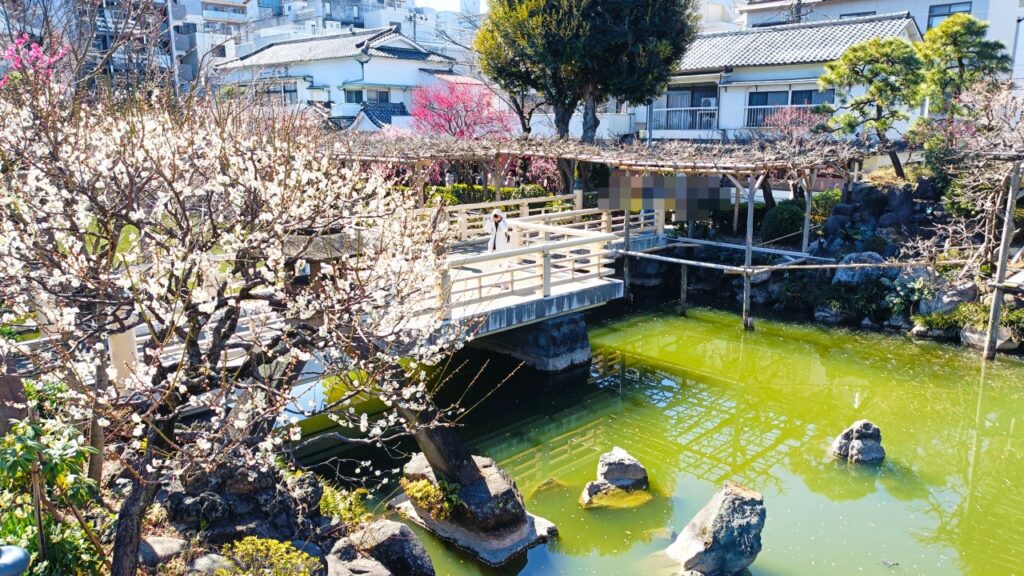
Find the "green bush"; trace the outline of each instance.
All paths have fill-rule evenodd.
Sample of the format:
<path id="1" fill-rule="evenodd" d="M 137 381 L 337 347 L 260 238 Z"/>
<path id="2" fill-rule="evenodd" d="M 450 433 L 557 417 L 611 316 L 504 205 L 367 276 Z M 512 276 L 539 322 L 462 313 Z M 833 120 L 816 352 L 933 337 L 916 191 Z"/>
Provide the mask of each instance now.
<path id="1" fill-rule="evenodd" d="M 886 296 L 885 301 L 893 313 L 900 316 L 908 316 L 914 313 L 921 302 L 935 296 L 935 286 L 929 278 L 919 277 L 912 280 L 900 279 L 893 281 L 882 279 L 882 283 L 891 289 L 890 293 Z"/>
<path id="2" fill-rule="evenodd" d="M 218 569 L 214 576 L 313 576 L 320 573 L 322 567 L 318 559 L 304 552 L 297 550 L 292 544 L 271 539 L 258 538 L 251 536 L 225 546 L 220 552 L 236 565 L 229 569 Z"/>
<path id="3" fill-rule="evenodd" d="M 914 322 L 930 328 L 945 330 L 958 330 L 965 327 L 969 327 L 979 330 L 987 329 L 990 311 L 989 306 L 981 302 L 966 302 L 960 304 L 953 312 L 914 316 Z M 1000 325 L 1010 329 L 1017 337 L 1024 336 L 1024 309 L 1010 309 L 1005 306 L 1001 308 Z"/>
<path id="4" fill-rule="evenodd" d="M 442 480 L 436 484 L 426 479 L 411 481 L 403 477 L 400 482 L 402 488 L 413 504 L 429 512 L 432 517 L 439 520 L 445 520 L 451 517 L 454 512 L 462 503 L 457 491 L 457 487 Z"/>
<path id="5" fill-rule="evenodd" d="M 714 229 L 720 233 L 731 234 L 735 209 L 731 206 L 725 209 L 710 210 L 710 214 Z M 755 230 L 760 227 L 767 212 L 767 208 L 763 203 L 757 202 L 754 206 L 754 226 Z M 747 204 L 745 201 L 740 203 L 738 228 L 737 233 L 742 234 L 746 232 Z"/>
<path id="6" fill-rule="evenodd" d="M 801 232 L 804 221 L 804 211 L 801 207 L 802 202 L 786 201 L 778 204 L 775 208 L 767 211 L 761 229 L 761 237 L 764 242 L 777 242 L 785 244 L 798 244 L 801 240 Z"/>
<path id="7" fill-rule="evenodd" d="M 354 526 L 369 520 L 372 516 L 366 506 L 366 500 L 370 492 L 363 488 L 348 490 L 337 488 L 327 481 L 321 479 L 323 490 L 320 505 L 322 514 L 331 518 L 340 520 L 348 526 Z"/>
<path id="8" fill-rule="evenodd" d="M 88 510 L 94 501 L 95 486 L 85 474 L 89 457 L 92 452 L 78 428 L 66 423 L 70 420 L 58 396 L 54 395 L 38 405 L 39 419 L 35 422 L 24 420 L 12 422 L 10 430 L 0 440 L 0 542 L 21 546 L 27 550 L 33 559 L 30 574 L 38 576 L 97 575 L 105 572 L 102 552 L 93 545 L 83 527 L 70 512 L 72 505 L 79 510 Z M 43 488 L 48 501 L 64 513 L 64 518 L 58 518 L 47 511 L 43 515 L 43 529 L 48 553 L 46 562 L 38 561 L 38 527 L 33 518 L 31 495 L 31 467 L 39 462 Z M 39 389 L 29 384 L 26 391 L 30 400 L 38 399 Z M 61 414 L 57 419 L 50 416 L 55 413 Z"/>
<path id="9" fill-rule="evenodd" d="M 811 217 L 813 223 L 822 223 L 830 217 L 836 205 L 840 203 L 842 196 L 842 191 L 837 187 L 817 193 L 813 194 L 812 198 Z"/>
<path id="10" fill-rule="evenodd" d="M 489 186 L 486 193 L 480 185 L 455 184 L 448 186 L 430 186 L 427 190 L 428 198 L 432 200 L 441 199 L 446 205 L 487 202 L 496 200 L 493 186 Z M 533 184 L 529 184 L 517 187 L 500 187 L 501 200 L 513 200 L 525 198 L 537 198 L 556 195 L 539 185 Z"/>
<path id="11" fill-rule="evenodd" d="M 867 281 L 854 287 L 838 284 L 827 284 L 818 288 L 815 292 L 813 298 L 817 305 L 824 307 L 838 314 L 857 319 L 867 317 L 876 322 L 883 320 L 889 311 L 886 299 L 890 289 L 883 280 Z"/>

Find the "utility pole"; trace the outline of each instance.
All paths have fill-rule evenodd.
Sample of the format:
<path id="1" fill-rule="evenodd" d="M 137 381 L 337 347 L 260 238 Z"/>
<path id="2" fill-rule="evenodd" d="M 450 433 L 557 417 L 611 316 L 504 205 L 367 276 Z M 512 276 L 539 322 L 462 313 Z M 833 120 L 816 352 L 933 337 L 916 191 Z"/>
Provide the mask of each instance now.
<path id="1" fill-rule="evenodd" d="M 791 17 L 790 19 L 792 23 L 800 23 L 802 20 L 802 6 L 803 4 L 802 0 L 795 0 L 792 9 Z"/>

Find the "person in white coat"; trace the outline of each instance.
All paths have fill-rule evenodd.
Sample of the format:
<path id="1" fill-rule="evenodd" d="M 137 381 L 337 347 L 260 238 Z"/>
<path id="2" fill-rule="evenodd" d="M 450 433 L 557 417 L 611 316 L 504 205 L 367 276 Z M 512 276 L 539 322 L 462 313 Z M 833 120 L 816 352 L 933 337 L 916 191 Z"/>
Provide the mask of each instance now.
<path id="1" fill-rule="evenodd" d="M 488 252 L 495 252 L 507 250 L 510 243 L 511 237 L 506 219 L 500 209 L 495 209 L 485 223 L 484 229 L 488 236 Z"/>

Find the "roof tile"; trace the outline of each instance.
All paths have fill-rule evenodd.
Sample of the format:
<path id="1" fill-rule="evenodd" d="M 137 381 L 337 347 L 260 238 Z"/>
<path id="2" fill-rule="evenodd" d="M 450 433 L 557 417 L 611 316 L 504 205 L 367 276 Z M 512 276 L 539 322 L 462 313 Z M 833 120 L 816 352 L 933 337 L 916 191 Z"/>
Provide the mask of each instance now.
<path id="1" fill-rule="evenodd" d="M 838 59 L 847 48 L 859 42 L 874 38 L 901 37 L 908 26 L 917 26 L 908 12 L 883 15 L 772 26 L 709 34 L 699 35 L 683 57 L 678 68 L 678 73 L 685 73 L 726 68 L 781 65 L 832 61 Z"/>

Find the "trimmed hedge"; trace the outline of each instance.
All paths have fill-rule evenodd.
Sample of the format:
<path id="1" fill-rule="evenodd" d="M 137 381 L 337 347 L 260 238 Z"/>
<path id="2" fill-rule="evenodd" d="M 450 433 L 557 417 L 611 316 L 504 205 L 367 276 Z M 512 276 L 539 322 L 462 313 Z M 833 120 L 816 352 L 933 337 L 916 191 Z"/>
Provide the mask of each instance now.
<path id="1" fill-rule="evenodd" d="M 430 186 L 426 189 L 431 200 L 440 198 L 445 204 L 461 204 L 487 202 L 496 200 L 493 187 L 488 187 L 486 195 L 481 185 L 455 184 L 448 186 Z M 551 192 L 539 185 L 530 184 L 517 187 L 500 187 L 501 200 L 512 200 L 524 198 L 535 198 L 556 195 L 557 193 Z"/>

